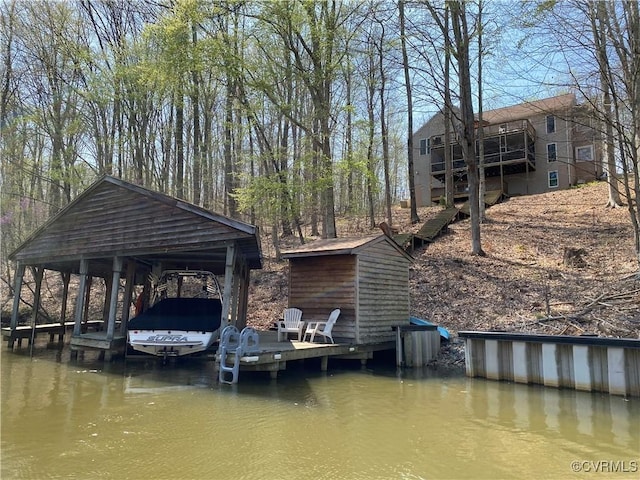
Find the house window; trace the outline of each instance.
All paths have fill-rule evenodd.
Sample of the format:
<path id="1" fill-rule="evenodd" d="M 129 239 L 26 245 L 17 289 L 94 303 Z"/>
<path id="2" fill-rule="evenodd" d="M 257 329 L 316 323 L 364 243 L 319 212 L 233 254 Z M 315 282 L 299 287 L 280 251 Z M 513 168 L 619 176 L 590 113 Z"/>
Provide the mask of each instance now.
<path id="1" fill-rule="evenodd" d="M 546 132 L 549 133 L 556 133 L 555 116 L 551 115 L 548 115 L 547 117 L 546 115 Z"/>
<path id="2" fill-rule="evenodd" d="M 427 139 L 420 139 L 420 155 L 426 155 L 427 153 Z"/>
<path id="3" fill-rule="evenodd" d="M 547 144 L 547 158 L 548 162 L 553 162 L 557 161 L 557 150 L 556 143 L 551 143 Z"/>
<path id="4" fill-rule="evenodd" d="M 593 145 L 588 145 L 586 146 L 581 146 L 576 148 L 576 160 L 579 161 L 585 162 L 594 160 L 593 149 Z"/>
<path id="5" fill-rule="evenodd" d="M 554 188 L 558 187 L 558 171 L 549 171 L 548 174 L 548 184 L 549 188 Z"/>

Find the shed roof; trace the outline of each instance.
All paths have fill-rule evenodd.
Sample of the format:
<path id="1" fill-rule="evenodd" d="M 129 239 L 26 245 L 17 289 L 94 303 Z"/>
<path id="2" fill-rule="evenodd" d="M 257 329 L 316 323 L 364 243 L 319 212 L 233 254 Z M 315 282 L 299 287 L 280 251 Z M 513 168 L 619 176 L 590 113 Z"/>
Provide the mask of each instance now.
<path id="1" fill-rule="evenodd" d="M 99 275 L 110 270 L 113 256 L 133 257 L 144 263 L 162 262 L 165 268 L 181 268 L 206 269 L 219 273 L 224 271 L 227 245 L 235 243 L 251 269 L 261 268 L 261 254 L 257 227 L 212 212 L 191 203 L 109 176 L 104 176 L 93 184 L 27 239 L 9 257 L 27 265 L 39 265 L 52 270 L 76 272 L 81 258 L 90 260 L 90 273 Z"/>
<path id="2" fill-rule="evenodd" d="M 282 258 L 286 259 L 316 256 L 337 255 L 356 255 L 371 246 L 381 242 L 385 242 L 392 246 L 400 254 L 413 262 L 413 258 L 392 239 L 385 235 L 374 235 L 376 236 L 354 237 L 349 237 L 334 239 L 326 239 L 318 240 L 295 249 L 288 250 L 282 252 Z"/>

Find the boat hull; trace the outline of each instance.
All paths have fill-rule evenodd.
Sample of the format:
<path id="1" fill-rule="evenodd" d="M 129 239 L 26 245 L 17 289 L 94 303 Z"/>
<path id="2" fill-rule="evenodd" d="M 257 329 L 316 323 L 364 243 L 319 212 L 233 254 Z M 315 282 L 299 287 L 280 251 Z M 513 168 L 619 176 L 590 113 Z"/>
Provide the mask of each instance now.
<path id="1" fill-rule="evenodd" d="M 136 351 L 158 356 L 180 356 L 189 355 L 201 352 L 209 348 L 217 339 L 221 322 L 221 303 L 219 299 L 185 298 L 168 298 L 159 302 L 146 311 L 130 320 L 128 327 L 128 343 Z"/>
<path id="2" fill-rule="evenodd" d="M 215 342 L 218 331 L 214 332 L 206 332 L 163 330 L 135 330 L 129 332 L 128 342 L 135 351 L 152 355 L 165 357 L 168 356 L 180 356 L 191 355 L 205 351 Z"/>

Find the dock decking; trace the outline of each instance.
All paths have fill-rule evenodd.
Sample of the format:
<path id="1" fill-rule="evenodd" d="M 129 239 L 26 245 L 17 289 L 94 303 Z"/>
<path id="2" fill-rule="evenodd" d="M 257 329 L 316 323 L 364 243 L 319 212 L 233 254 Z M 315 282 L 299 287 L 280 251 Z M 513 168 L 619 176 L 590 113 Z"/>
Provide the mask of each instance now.
<path id="1" fill-rule="evenodd" d="M 414 330 L 425 330 L 425 328 L 405 325 L 394 327 L 397 339 L 376 343 L 358 344 L 337 342 L 336 344 L 291 340 L 277 342 L 277 330 L 259 331 L 259 344 L 239 359 L 239 372 L 269 372 L 272 378 L 276 378 L 279 371 L 286 370 L 288 362 L 312 359 L 320 359 L 320 371 L 327 371 L 329 358 L 344 360 L 359 360 L 363 365 L 374 356 L 374 352 L 389 351 L 396 351 L 397 366 L 418 366 L 423 365 L 437 354 L 440 345 L 431 346 L 431 340 L 409 334 Z M 100 350 L 104 352 L 104 361 L 110 361 L 114 355 L 120 356 L 124 351 L 127 361 L 148 360 L 155 357 L 145 354 L 127 352 L 125 336 L 117 335 L 111 340 L 106 340 L 106 331 L 84 333 L 70 338 L 69 345 L 72 360 L 79 350 Z M 221 361 L 219 348 L 212 348 L 211 350 L 195 356 L 206 361 L 214 361 L 216 365 L 215 371 L 218 375 Z M 235 351 L 228 351 L 226 360 L 226 364 L 235 362 Z M 32 338 L 25 332 L 31 332 L 31 327 L 24 327 L 19 330 L 24 338 Z M 430 328 L 436 333 L 435 338 L 439 340 L 436 326 Z M 44 329 L 52 326 L 39 325 Z M 4 333 L 10 329 L 2 329 Z M 61 325 L 54 324 L 59 329 Z"/>
<path id="2" fill-rule="evenodd" d="M 270 372 L 271 378 L 276 378 L 278 371 L 285 370 L 288 362 L 315 358 L 319 358 L 321 362 L 321 370 L 326 372 L 329 357 L 359 360 L 364 363 L 373 356 L 373 352 L 396 349 L 394 341 L 371 344 L 348 344 L 340 343 L 332 344 L 314 343 L 294 340 L 277 342 L 277 331 L 268 331 L 259 331 L 259 344 L 257 349 L 240 358 L 240 372 L 247 371 L 255 371 Z M 220 366 L 220 354 L 215 354 L 216 367 Z M 232 362 L 235 356 L 231 351 L 228 355 L 227 362 Z"/>
<path id="3" fill-rule="evenodd" d="M 73 329 L 75 323 L 70 321 L 63 324 L 58 323 L 37 324 L 33 333 L 33 326 L 29 325 L 23 325 L 17 326 L 14 331 L 9 327 L 3 327 L 1 331 L 3 339 L 9 342 L 9 347 L 12 346 L 16 339 L 20 347 L 25 337 L 30 343 L 32 336 L 36 339 L 39 334 L 49 334 L 49 341 L 53 343 L 55 335 L 58 335 L 58 339 L 61 343 L 66 332 Z M 83 329 L 91 329 L 93 330 L 100 329 L 104 323 L 102 320 L 92 320 L 82 324 Z"/>

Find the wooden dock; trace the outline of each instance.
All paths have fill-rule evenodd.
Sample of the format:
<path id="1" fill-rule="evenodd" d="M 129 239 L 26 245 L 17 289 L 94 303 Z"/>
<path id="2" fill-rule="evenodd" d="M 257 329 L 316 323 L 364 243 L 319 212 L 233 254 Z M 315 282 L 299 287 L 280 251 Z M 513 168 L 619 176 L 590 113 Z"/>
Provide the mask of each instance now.
<path id="1" fill-rule="evenodd" d="M 364 365 L 378 352 L 387 351 L 396 353 L 397 366 L 412 367 L 423 366 L 438 354 L 439 346 L 439 336 L 436 325 L 428 328 L 408 325 L 393 326 L 395 340 L 373 343 L 359 344 L 338 342 L 334 344 L 292 340 L 277 342 L 277 330 L 259 331 L 259 343 L 257 347 L 240 358 L 239 367 L 240 375 L 244 372 L 268 372 L 272 378 L 277 378 L 278 372 L 286 370 L 288 363 L 302 361 L 309 359 L 320 359 L 320 371 L 327 371 L 329 358 L 341 360 L 355 360 Z M 104 360 L 110 362 L 114 355 L 126 357 L 127 361 L 146 360 L 154 358 L 150 355 L 126 351 L 126 337 L 117 334 L 112 340 L 106 340 L 106 331 L 94 331 L 71 337 L 69 347 L 73 359 L 79 350 L 100 350 L 105 353 Z M 207 361 L 215 361 L 217 375 L 220 371 L 220 352 L 216 344 L 212 349 L 194 357 Z M 60 324 L 38 325 L 38 333 L 57 334 L 61 328 Z M 14 339 L 26 338 L 31 340 L 31 327 L 23 326 L 18 329 Z M 236 355 L 230 351 L 227 356 L 226 363 L 233 363 Z M 2 333 L 7 337 L 11 336 L 10 328 L 3 328 Z M 73 322 L 67 322 L 64 329 L 73 329 Z M 103 321 L 93 321 L 93 326 L 102 325 Z"/>
<path id="2" fill-rule="evenodd" d="M 242 372 L 269 372 L 271 378 L 276 379 L 279 371 L 284 371 L 290 363 L 319 358 L 321 371 L 327 371 L 330 358 L 341 360 L 357 360 L 364 366 L 368 360 L 372 359 L 375 352 L 388 351 L 394 352 L 396 348 L 396 340 L 386 342 L 362 344 L 340 343 L 335 344 L 292 340 L 277 342 L 277 331 L 270 330 L 266 331 L 258 331 L 259 337 L 259 344 L 256 349 L 245 354 L 240 358 L 239 367 L 239 377 L 242 377 Z M 210 350 L 194 357 L 202 360 L 215 362 L 215 375 L 219 375 L 221 361 L 219 348 L 216 343 Z M 126 361 L 147 360 L 154 357 L 136 352 L 128 352 Z M 234 364 L 235 354 L 230 350 L 225 361 L 225 365 Z"/>
<path id="3" fill-rule="evenodd" d="M 240 360 L 240 376 L 243 371 L 254 371 L 269 372 L 272 378 L 277 378 L 277 371 L 286 370 L 287 362 L 297 361 L 315 358 L 319 358 L 321 371 L 327 371 L 329 358 L 359 360 L 364 365 L 368 359 L 372 358 L 375 351 L 394 350 L 396 346 L 394 341 L 369 344 L 348 344 L 344 343 L 328 344 L 292 340 L 277 342 L 277 331 L 268 331 L 259 331 L 259 345 L 256 350 L 244 355 Z M 216 364 L 216 371 L 220 366 L 220 356 L 217 352 L 214 357 Z M 230 353 L 227 359 L 227 363 L 232 363 L 235 355 Z"/>
<path id="4" fill-rule="evenodd" d="M 40 335 L 45 334 L 49 334 L 49 341 L 53 342 L 56 334 L 58 337 L 58 341 L 62 343 L 66 332 L 72 330 L 74 326 L 74 322 L 68 321 L 63 324 L 57 323 L 37 324 L 34 333 L 32 325 L 23 325 L 17 326 L 14 331 L 9 327 L 3 327 L 1 330 L 3 340 L 7 341 L 10 348 L 13 344 L 16 339 L 19 347 L 22 345 L 22 340 L 26 338 L 30 343 L 32 337 L 36 338 Z M 83 331 L 92 330 L 97 330 L 101 329 L 104 323 L 102 320 L 92 320 L 82 324 Z"/>

